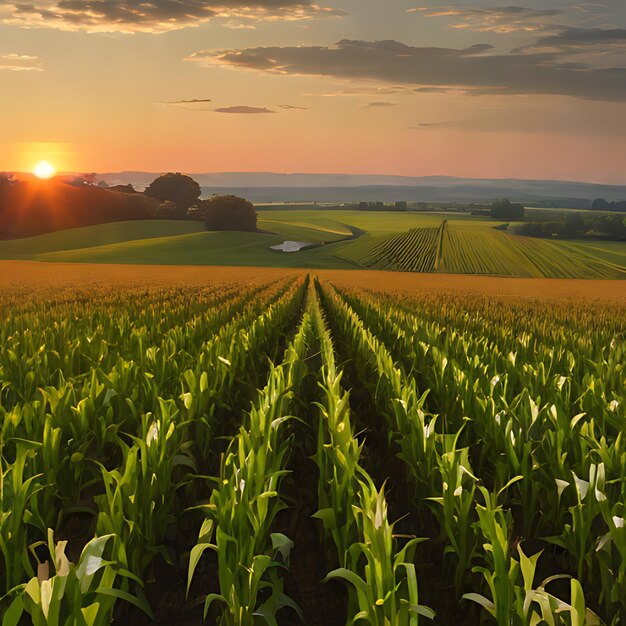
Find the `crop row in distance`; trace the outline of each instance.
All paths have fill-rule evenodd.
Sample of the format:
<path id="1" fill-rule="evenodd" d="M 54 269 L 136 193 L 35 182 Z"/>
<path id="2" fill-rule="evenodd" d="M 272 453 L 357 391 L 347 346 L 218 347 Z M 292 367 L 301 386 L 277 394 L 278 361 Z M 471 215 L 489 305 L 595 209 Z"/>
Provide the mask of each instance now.
<path id="1" fill-rule="evenodd" d="M 483 274 L 504 276 L 605 279 L 626 277 L 626 268 L 594 257 L 579 249 L 567 251 L 562 247 L 550 241 L 509 235 L 499 231 L 459 227 L 444 221 L 439 228 L 420 228 L 375 239 L 366 249 L 360 251 L 357 260 L 360 264 L 373 269 L 378 269 L 411 272 L 432 272 L 437 271 L 462 274 Z"/>
<path id="2" fill-rule="evenodd" d="M 370 624 L 467 623 L 532 624 L 624 623 L 626 591 L 624 348 L 624 309 L 587 304 L 505 304 L 475 297 L 423 296 L 410 301 L 353 289 L 343 290 L 307 278 L 260 285 L 234 283 L 216 288 L 63 292 L 53 299 L 4 297 L 0 334 L 0 411 L 2 418 L 2 484 L 0 540 L 3 624 L 98 624 L 161 621 L 222 620 L 223 624 L 293 623 L 345 624 L 354 619 Z"/>

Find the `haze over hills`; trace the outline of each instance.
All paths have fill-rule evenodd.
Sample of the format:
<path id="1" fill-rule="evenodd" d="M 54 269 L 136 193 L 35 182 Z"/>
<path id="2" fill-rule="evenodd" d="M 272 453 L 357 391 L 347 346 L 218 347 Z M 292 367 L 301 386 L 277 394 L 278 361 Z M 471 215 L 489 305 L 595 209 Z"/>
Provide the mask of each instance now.
<path id="1" fill-rule="evenodd" d="M 626 185 L 609 185 L 571 181 L 505 179 L 472 179 L 443 176 L 412 177 L 376 175 L 314 174 L 287 174 L 256 172 L 229 172 L 191 174 L 203 188 L 203 195 L 233 193 L 244 196 L 255 203 L 274 202 L 339 202 L 378 201 L 394 202 L 398 200 L 440 202 L 488 202 L 499 197 L 507 197 L 512 200 L 530 203 L 553 203 L 561 207 L 587 208 L 592 200 L 599 197 L 609 200 L 626 200 Z M 110 184 L 132 184 L 140 189 L 146 186 L 159 174 L 144 172 L 101 173 L 98 178 Z"/>

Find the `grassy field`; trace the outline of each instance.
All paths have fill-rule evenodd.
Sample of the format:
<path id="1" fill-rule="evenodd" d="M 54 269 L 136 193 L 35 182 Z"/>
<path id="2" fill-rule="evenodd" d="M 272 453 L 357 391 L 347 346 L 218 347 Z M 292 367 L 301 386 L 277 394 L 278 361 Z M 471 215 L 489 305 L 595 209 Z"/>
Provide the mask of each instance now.
<path id="1" fill-rule="evenodd" d="M 571 240 L 558 243 L 563 246 L 568 250 L 578 251 L 582 250 L 587 253 L 602 260 L 622 266 L 626 266 L 626 245 L 624 242 L 608 241 L 595 241 Z"/>
<path id="2" fill-rule="evenodd" d="M 139 221 L 117 222 L 82 228 L 70 229 L 23 239 L 0 241 L 0 259 L 34 259 L 40 255 L 53 252 L 60 252 L 89 249 L 98 247 L 147 239 L 167 237 L 175 237 L 192 233 L 206 231 L 201 223 L 164 220 L 154 220 L 152 221 Z"/>
<path id="3" fill-rule="evenodd" d="M 0 620 L 4 626 L 26 624 L 87 626 L 177 624 L 348 626 L 357 622 L 380 626 L 508 624 L 622 625 L 626 615 L 624 388 L 626 293 L 610 281 L 543 280 L 404 273 L 391 282 L 384 272 L 263 268 L 90 265 L 1 261 L 0 266 L 0 462 Z"/>
<path id="4" fill-rule="evenodd" d="M 501 229 L 506 223 L 449 211 L 431 212 L 377 212 L 344 210 L 284 209 L 259 211 L 259 233 L 207 232 L 200 223 L 173 221 L 123 222 L 58 232 L 22 240 L 0 241 L 0 259 L 15 259 L 62 262 L 197 265 L 250 266 L 337 269 L 367 268 L 417 272 L 431 271 L 529 277 L 624 278 L 626 274 L 626 244 L 611 242 L 557 242 L 509 235 Z M 269 249 L 285 240 L 311 242 L 315 247 L 296 253 L 285 254 Z M 431 238 L 445 219 L 448 225 L 436 242 Z"/>
<path id="5" fill-rule="evenodd" d="M 259 228 L 269 232 L 249 233 L 227 232 L 207 232 L 202 223 L 173 221 L 150 221 L 122 222 L 57 232 L 27 239 L 0 241 L 0 259 L 12 259 L 63 262 L 195 265 L 255 265 L 273 267 L 353 267 L 352 262 L 333 257 L 334 242 L 353 236 L 351 230 L 331 220 L 320 220 L 319 225 L 295 220 L 278 223 L 259 220 Z M 281 243 L 286 239 L 305 241 L 317 244 L 327 242 L 332 245 L 314 248 L 295 255 L 288 255 L 272 251 L 270 247 Z"/>

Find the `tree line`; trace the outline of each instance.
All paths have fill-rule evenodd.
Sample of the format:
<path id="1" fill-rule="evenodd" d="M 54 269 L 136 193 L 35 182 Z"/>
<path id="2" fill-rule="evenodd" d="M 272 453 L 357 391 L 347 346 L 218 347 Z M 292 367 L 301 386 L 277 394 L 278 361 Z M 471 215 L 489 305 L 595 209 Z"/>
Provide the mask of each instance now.
<path id="1" fill-rule="evenodd" d="M 24 237 L 52 231 L 117 221 L 163 219 L 195 220 L 204 222 L 209 230 L 226 230 L 257 231 L 257 217 L 254 205 L 245 199 L 230 195 L 201 199 L 201 186 L 190 177 L 179 173 L 169 173 L 159 176 L 143 191 L 136 191 L 132 185 L 118 185 L 110 186 L 98 181 L 95 173 L 56 178 L 48 181 L 20 180 L 11 174 L 0 174 L 0 238 Z"/>
<path id="2" fill-rule="evenodd" d="M 575 212 L 566 214 L 563 220 L 558 221 L 526 222 L 512 226 L 510 230 L 516 234 L 538 237 L 567 237 L 590 236 L 596 235 L 606 239 L 622 240 L 626 239 L 626 229 L 625 218 L 619 214 L 591 216 Z"/>
<path id="3" fill-rule="evenodd" d="M 626 212 L 626 200 L 622 201 L 615 201 L 609 202 L 602 198 L 598 198 L 593 201 L 591 209 L 595 211 L 616 212 Z"/>
<path id="4" fill-rule="evenodd" d="M 201 192 L 200 185 L 191 177 L 178 173 L 168 173 L 158 177 L 145 190 L 145 195 L 162 201 L 161 210 L 163 219 L 189 219 L 204 222 L 209 230 L 230 230 L 257 231 L 257 217 L 254 205 L 246 199 L 233 195 L 215 195 L 205 200 L 200 200 Z"/>

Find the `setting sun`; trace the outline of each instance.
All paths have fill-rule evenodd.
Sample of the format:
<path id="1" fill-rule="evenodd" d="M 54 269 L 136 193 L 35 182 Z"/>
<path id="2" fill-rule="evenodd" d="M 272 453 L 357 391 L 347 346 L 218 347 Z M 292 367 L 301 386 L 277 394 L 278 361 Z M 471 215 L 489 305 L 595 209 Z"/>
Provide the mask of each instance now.
<path id="1" fill-rule="evenodd" d="M 56 172 L 56 170 L 49 162 L 45 161 L 41 161 L 33 168 L 33 172 L 39 179 L 48 179 L 54 176 Z"/>

